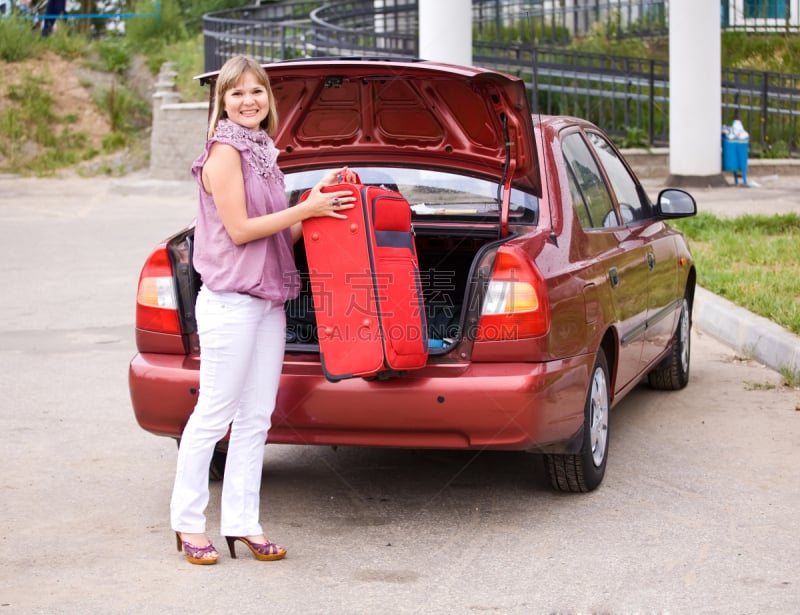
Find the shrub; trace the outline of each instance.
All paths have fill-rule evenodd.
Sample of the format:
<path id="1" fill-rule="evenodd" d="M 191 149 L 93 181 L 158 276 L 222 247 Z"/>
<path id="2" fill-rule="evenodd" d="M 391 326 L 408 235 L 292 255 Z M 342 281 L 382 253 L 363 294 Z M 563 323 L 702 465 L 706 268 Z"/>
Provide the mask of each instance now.
<path id="1" fill-rule="evenodd" d="M 177 0 L 161 0 L 160 5 L 160 16 L 139 17 L 126 22 L 126 36 L 130 45 L 136 49 L 152 49 L 154 45 L 161 45 L 183 40 L 188 36 Z M 138 0 L 135 5 L 135 13 L 155 15 L 155 0 Z"/>
<path id="2" fill-rule="evenodd" d="M 182 16 L 188 31 L 192 34 L 196 34 L 202 32 L 202 18 L 206 13 L 242 7 L 245 3 L 240 0 L 177 0 L 181 6 Z"/>
<path id="3" fill-rule="evenodd" d="M 0 19 L 0 59 L 7 62 L 15 62 L 37 56 L 42 50 L 42 38 L 32 27 L 30 20 L 13 15 L 9 17 Z"/>
<path id="4" fill-rule="evenodd" d="M 132 94 L 128 89 L 113 81 L 110 88 L 97 90 L 94 95 L 94 101 L 97 107 L 108 116 L 112 131 L 124 134 L 144 128 L 149 125 L 151 120 L 149 104 Z"/>
<path id="5" fill-rule="evenodd" d="M 59 22 L 58 27 L 46 38 L 42 39 L 42 45 L 48 48 L 67 60 L 73 60 L 79 58 L 84 54 L 88 44 L 88 38 L 83 34 L 70 27 L 62 22 Z"/>
<path id="6" fill-rule="evenodd" d="M 100 69 L 119 75 L 124 75 L 130 66 L 132 57 L 131 46 L 125 38 L 117 36 L 111 36 L 97 41 L 94 45 L 100 60 Z"/>

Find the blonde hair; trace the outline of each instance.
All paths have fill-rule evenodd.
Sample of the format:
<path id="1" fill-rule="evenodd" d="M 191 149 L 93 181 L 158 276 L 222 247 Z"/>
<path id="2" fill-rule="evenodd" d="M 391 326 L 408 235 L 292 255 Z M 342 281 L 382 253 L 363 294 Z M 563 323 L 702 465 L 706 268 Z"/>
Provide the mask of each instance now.
<path id="1" fill-rule="evenodd" d="M 220 70 L 216 80 L 214 102 L 208 130 L 208 138 L 214 137 L 219 121 L 227 116 L 224 109 L 224 97 L 228 90 L 235 87 L 244 73 L 249 71 L 266 89 L 269 101 L 269 112 L 260 125 L 270 136 L 274 135 L 278 127 L 278 118 L 275 100 L 267 74 L 261 65 L 253 57 L 238 55 L 227 60 Z"/>

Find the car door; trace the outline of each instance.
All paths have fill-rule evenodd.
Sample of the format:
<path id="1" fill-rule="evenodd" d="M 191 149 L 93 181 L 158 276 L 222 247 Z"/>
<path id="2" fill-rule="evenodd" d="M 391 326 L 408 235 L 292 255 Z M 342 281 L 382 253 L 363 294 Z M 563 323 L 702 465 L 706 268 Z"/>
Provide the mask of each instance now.
<path id="1" fill-rule="evenodd" d="M 625 239 L 637 253 L 636 259 L 643 258 L 646 289 L 646 310 L 644 320 L 638 324 L 644 328 L 640 371 L 651 364 L 666 347 L 672 335 L 677 315 L 676 289 L 677 277 L 674 236 L 669 228 L 662 222 L 652 217 L 650 203 L 642 187 L 611 143 L 601 134 L 587 130 L 587 137 L 603 166 L 607 175 L 627 232 Z"/>
<path id="2" fill-rule="evenodd" d="M 620 345 L 614 390 L 620 389 L 639 376 L 645 335 L 647 310 L 647 263 L 644 243 L 635 230 L 623 224 L 605 175 L 583 134 L 576 131 L 562 135 L 561 140 L 574 208 L 584 232 L 584 251 L 591 263 L 585 275 L 587 280 L 597 280 L 594 285 L 607 284 L 610 289 L 614 325 L 617 329 Z M 585 288 L 584 294 L 592 293 L 594 289 Z"/>

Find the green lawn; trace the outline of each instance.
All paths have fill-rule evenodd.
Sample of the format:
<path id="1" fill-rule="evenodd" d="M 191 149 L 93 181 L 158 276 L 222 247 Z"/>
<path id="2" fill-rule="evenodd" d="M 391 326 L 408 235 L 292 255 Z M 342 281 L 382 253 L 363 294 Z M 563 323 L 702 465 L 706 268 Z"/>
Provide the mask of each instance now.
<path id="1" fill-rule="evenodd" d="M 687 237 L 696 262 L 698 285 L 754 313 L 769 319 L 796 334 L 800 334 L 800 216 L 794 214 L 767 216 L 748 215 L 730 219 L 722 219 L 710 214 L 702 213 L 692 218 L 675 221 L 674 226 L 683 230 Z"/>

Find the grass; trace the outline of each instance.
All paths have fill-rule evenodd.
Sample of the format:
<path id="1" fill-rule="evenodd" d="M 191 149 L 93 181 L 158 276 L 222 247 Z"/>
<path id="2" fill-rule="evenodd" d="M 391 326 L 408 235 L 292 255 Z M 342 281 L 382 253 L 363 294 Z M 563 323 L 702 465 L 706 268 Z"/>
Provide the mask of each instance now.
<path id="1" fill-rule="evenodd" d="M 5 87 L 5 96 L 7 103 L 0 111 L 0 170 L 22 175 L 45 176 L 51 175 L 62 169 L 93 159 L 101 153 L 109 153 L 120 149 L 127 144 L 124 136 L 110 147 L 104 143 L 102 148 L 92 143 L 87 132 L 78 128 L 78 117 L 67 110 L 59 109 L 52 95 L 53 89 L 59 86 L 46 77 L 28 74 L 23 76 L 19 84 L 10 84 Z M 105 103 L 108 114 L 115 110 L 117 114 L 124 113 L 126 118 L 134 117 L 130 110 L 137 107 L 135 103 L 125 98 L 125 105 L 116 104 L 116 109 L 109 103 Z M 127 135 L 129 126 L 125 124 L 124 131 L 116 130 L 112 134 Z"/>
<path id="2" fill-rule="evenodd" d="M 0 171 L 29 176 L 46 176 L 81 163 L 80 172 L 90 172 L 93 167 L 105 173 L 130 167 L 119 163 L 120 156 L 128 156 L 135 165 L 141 164 L 151 122 L 151 100 L 148 92 L 128 87 L 137 64 L 141 72 L 142 57 L 153 81 L 162 61 L 174 61 L 178 70 L 178 89 L 187 101 L 204 100 L 208 93 L 191 77 L 203 72 L 203 34 L 187 33 L 178 0 L 161 0 L 161 19 L 140 19 L 127 22 L 127 34 L 100 31 L 89 37 L 74 22 L 59 22 L 51 35 L 45 38 L 33 29 L 30 20 L 15 14 L 0 19 L 0 63 L 13 65 L 0 76 Z M 99 142 L 90 143 L 89 135 L 73 126 L 79 120 L 67 110 L 60 109 L 51 94 L 59 85 L 57 76 L 47 80 L 25 77 L 22 83 L 13 84 L 7 74 L 15 69 L 13 64 L 25 61 L 46 62 L 50 52 L 88 71 L 111 77 L 111 86 L 102 86 L 107 79 L 81 80 L 95 107 L 108 118 L 111 129 Z M 135 4 L 138 13 L 153 13 L 153 0 L 138 0 Z M 187 4 L 193 10 L 212 2 L 214 8 L 225 0 L 206 0 Z M 110 157 L 118 160 L 108 165 L 102 159 Z"/>
<path id="3" fill-rule="evenodd" d="M 762 316 L 796 334 L 800 334 L 800 261 L 798 257 L 800 241 L 800 216 L 793 214 L 766 216 L 747 215 L 731 219 L 721 219 L 711 214 L 701 213 L 694 217 L 674 221 L 674 225 L 686 234 L 696 263 L 698 283 L 706 289 L 753 313 Z M 800 373 L 784 366 L 779 371 L 787 386 L 800 388 Z"/>
<path id="4" fill-rule="evenodd" d="M 135 54 L 133 42 L 126 37 L 112 34 L 98 38 L 88 38 L 69 24 L 60 23 L 51 36 L 44 38 L 34 31 L 26 19 L 11 17 L 0 20 L 0 60 L 8 63 L 8 68 L 0 77 L 0 129 L 0 171 L 27 176 L 46 176 L 80 164 L 79 172 L 92 174 L 92 168 L 101 173 L 119 174 L 146 161 L 147 150 L 142 144 L 148 139 L 151 122 L 151 98 L 140 86 L 139 93 L 128 87 Z M 87 91 L 95 108 L 108 119 L 110 130 L 100 141 L 77 127 L 79 119 L 73 109 L 61 109 L 53 94 L 61 85 L 57 74 L 49 78 L 35 75 L 31 68 L 49 62 L 53 53 L 76 66 L 100 78 L 81 79 L 81 84 Z M 25 68 L 15 70 L 14 63 L 26 62 Z M 8 74 L 23 74 L 16 83 Z M 103 161 L 109 156 L 117 160 L 109 165 Z M 126 156 L 130 163 L 120 164 L 120 156 Z M 202 58 L 202 44 L 194 54 Z"/>
<path id="5" fill-rule="evenodd" d="M 800 371 L 794 371 L 788 367 L 781 367 L 779 372 L 783 378 L 786 385 L 790 387 L 796 388 L 800 388 Z M 798 404 L 798 410 L 800 410 L 800 404 Z"/>
<path id="6" fill-rule="evenodd" d="M 766 216 L 747 215 L 731 219 L 721 219 L 705 212 L 692 218 L 676 221 L 674 225 L 686 234 L 696 262 L 699 284 L 708 290 L 752 312 L 768 319 L 796 334 L 800 334 L 800 262 L 798 248 L 800 244 L 800 216 L 793 214 Z"/>
<path id="7" fill-rule="evenodd" d="M 19 86 L 11 86 L 7 92 L 7 98 L 13 104 L 0 114 L 0 151 L 9 169 L 24 168 L 35 169 L 37 174 L 44 175 L 93 157 L 98 153 L 90 145 L 86 133 L 72 128 L 77 119 L 69 114 L 59 115 L 54 108 L 54 102 L 50 92 L 52 84 L 28 74 Z"/>
<path id="8" fill-rule="evenodd" d="M 727 32 L 723 31 L 721 35 L 721 48 L 724 67 L 731 68 L 800 74 L 800 38 L 795 34 L 774 33 L 770 34 L 756 34 L 740 32 Z M 626 37 L 618 38 L 609 34 L 601 23 L 592 34 L 573 40 L 570 47 L 577 51 L 662 60 L 668 61 L 669 37 Z"/>

